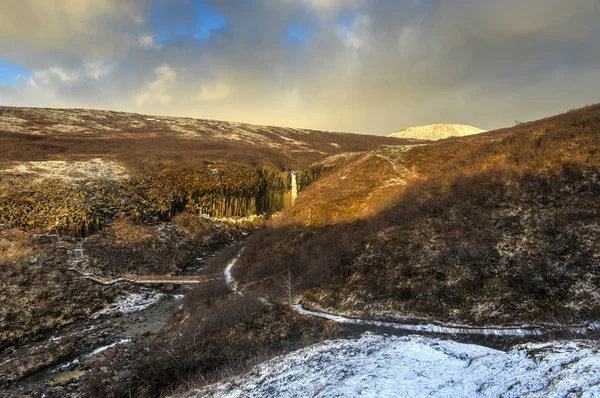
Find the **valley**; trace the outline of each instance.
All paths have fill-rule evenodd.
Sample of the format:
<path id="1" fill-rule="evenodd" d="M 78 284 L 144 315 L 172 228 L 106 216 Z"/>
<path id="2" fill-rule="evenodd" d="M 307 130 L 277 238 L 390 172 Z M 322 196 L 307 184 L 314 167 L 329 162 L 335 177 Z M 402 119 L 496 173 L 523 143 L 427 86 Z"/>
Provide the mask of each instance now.
<path id="1" fill-rule="evenodd" d="M 595 105 L 505 129 L 431 141 L 409 138 L 380 137 L 100 111 L 0 107 L 0 144 L 7 154 L 0 162 L 0 385 L 0 393 L 10 396 L 80 397 L 239 396 L 330 396 L 368 394 L 384 396 L 427 391 L 438 394 L 560 396 L 574 391 L 591 396 L 599 393 L 598 346 L 600 327 L 600 106 Z M 433 362 L 465 372 L 445 372 L 443 381 L 433 372 Z M 503 379 L 492 378 L 499 368 L 507 369 Z M 415 384 L 398 383 L 399 375 Z M 518 387 L 508 381 L 521 376 Z"/>

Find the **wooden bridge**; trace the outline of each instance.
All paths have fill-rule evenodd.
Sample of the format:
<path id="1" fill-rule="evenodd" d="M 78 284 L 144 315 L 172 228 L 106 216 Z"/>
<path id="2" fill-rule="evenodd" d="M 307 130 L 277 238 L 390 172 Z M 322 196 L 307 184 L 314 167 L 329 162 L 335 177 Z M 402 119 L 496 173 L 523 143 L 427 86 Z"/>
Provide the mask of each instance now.
<path id="1" fill-rule="evenodd" d="M 144 285 L 164 285 L 168 286 L 181 285 L 191 285 L 205 283 L 223 279 L 221 274 L 191 276 L 183 275 L 145 275 L 125 274 L 116 278 L 107 278 L 90 273 L 88 273 L 75 266 L 68 267 L 68 269 L 81 275 L 82 278 L 94 281 L 103 285 L 111 285 L 119 283 L 128 283 Z"/>
<path id="2" fill-rule="evenodd" d="M 113 285 L 119 283 L 129 283 L 141 285 L 163 285 L 170 289 L 176 285 L 194 285 L 224 279 L 222 274 L 202 275 L 147 275 L 125 274 L 115 278 L 108 278 L 84 271 L 79 265 L 89 262 L 84 254 L 83 249 L 80 244 L 75 244 L 64 241 L 58 234 L 41 234 L 35 236 L 56 244 L 57 248 L 66 249 L 68 253 L 73 256 L 69 263 L 68 270 L 78 273 L 82 279 L 87 279 L 103 285 Z"/>
<path id="3" fill-rule="evenodd" d="M 124 274 L 123 277 L 136 284 L 150 285 L 155 284 L 163 285 L 167 284 L 178 285 L 187 285 L 204 283 L 223 279 L 222 274 L 202 275 L 195 276 L 181 275 L 142 275 Z"/>

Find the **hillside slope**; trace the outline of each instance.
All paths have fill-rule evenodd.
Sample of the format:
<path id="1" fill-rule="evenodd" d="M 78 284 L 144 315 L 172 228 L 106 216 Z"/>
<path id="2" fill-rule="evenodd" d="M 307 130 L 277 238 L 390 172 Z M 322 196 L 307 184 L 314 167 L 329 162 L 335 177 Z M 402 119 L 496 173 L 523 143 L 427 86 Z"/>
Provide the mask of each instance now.
<path id="1" fill-rule="evenodd" d="M 131 113 L 96 110 L 0 107 L 0 144 L 4 151 L 0 164 L 11 162 L 47 160 L 62 160 L 99 157 L 114 157 L 131 167 L 137 162 L 157 157 L 192 166 L 196 165 L 198 160 L 229 161 L 264 167 L 300 169 L 319 159 L 338 153 L 373 149 L 383 144 L 398 144 L 396 140 L 384 137 L 256 125 L 232 122 L 176 117 L 153 116 Z"/>
<path id="2" fill-rule="evenodd" d="M 313 288 L 304 294 L 303 305 L 352 316 L 470 323 L 474 324 L 581 323 L 600 320 L 600 233 L 600 106 L 596 105 L 512 128 L 413 147 L 406 150 L 382 148 L 359 156 L 305 190 L 282 216 L 251 237 L 235 278 L 276 295 L 289 268 L 297 292 Z"/>
<path id="3" fill-rule="evenodd" d="M 26 375 L 66 357 L 80 354 L 85 345 L 71 343 L 71 339 L 45 341 L 53 334 L 70 327 L 88 336 L 87 326 L 91 315 L 126 294 L 130 294 L 141 288 L 126 284 L 100 285 L 83 278 L 73 270 L 112 279 L 127 273 L 142 275 L 171 275 L 195 267 L 207 254 L 245 236 L 266 218 L 289 205 L 292 200 L 292 169 L 296 183 L 295 191 L 301 191 L 325 174 L 331 166 L 308 167 L 314 162 L 349 151 L 363 152 L 388 144 L 404 143 L 391 138 L 252 125 L 238 123 L 143 115 L 108 111 L 0 107 L 0 281 L 0 350 L 11 357 L 1 361 L 0 384 Z M 83 248 L 84 262 L 75 264 L 74 248 Z M 49 238 L 37 234 L 60 234 L 60 244 L 54 245 Z"/>
<path id="4" fill-rule="evenodd" d="M 328 171 L 300 193 L 294 203 L 235 247 L 207 264 L 210 273 L 231 269 L 239 295 L 223 281 L 198 287 L 186 297 L 161 333 L 141 339 L 95 364 L 82 383 L 83 396 L 158 396 L 186 391 L 244 372 L 261 361 L 317 342 L 356 333 L 345 328 L 359 326 L 331 322 L 294 312 L 287 304 L 299 300 L 305 308 L 369 319 L 394 318 L 406 323 L 510 326 L 527 324 L 556 333 L 556 323 L 582 325 L 600 320 L 599 292 L 599 182 L 600 106 L 595 106 L 508 129 L 409 147 L 397 145 L 325 156 L 308 167 Z M 452 344 L 424 343 L 419 349 L 437 355 L 433 367 L 418 368 L 429 373 L 442 363 L 466 367 L 480 364 L 479 370 L 495 376 L 506 364 L 525 385 L 545 377 L 534 370 L 547 368 L 521 355 L 542 358 L 563 350 L 567 361 L 563 374 L 575 377 L 568 365 L 582 358 L 572 353 L 589 349 L 590 345 L 537 346 L 472 360 Z M 368 371 L 370 363 L 344 357 L 344 347 L 337 346 L 330 354 L 313 356 L 309 348 L 304 359 L 292 356 L 291 374 L 300 375 L 298 392 L 311 396 L 316 375 L 308 368 L 332 359 L 342 367 L 326 366 L 335 385 L 323 387 L 321 393 L 339 394 L 363 375 L 369 380 L 379 376 Z M 289 380 L 285 360 L 270 362 L 283 372 L 255 374 L 220 393 L 252 394 L 247 388 L 276 395 L 280 375 Z M 367 351 L 373 359 L 380 347 L 388 362 L 375 364 L 385 369 L 392 355 L 407 353 L 407 345 L 400 343 L 394 354 L 384 344 Z M 487 377 L 478 378 L 468 369 L 463 391 L 486 387 Z M 488 342 L 499 348 L 509 347 L 519 339 L 509 336 Z M 408 360 L 404 375 L 410 376 L 411 359 L 428 359 L 417 355 L 397 356 L 396 361 Z M 495 392 L 511 388 L 501 378 L 492 377 Z M 584 377 L 575 383 L 583 387 L 591 372 L 576 372 Z M 424 373 L 423 383 L 436 382 L 434 374 Z M 578 328 L 594 339 L 592 328 Z M 478 352 L 487 353 L 493 351 L 479 346 Z M 563 379 L 548 377 L 548 384 Z"/>
<path id="5" fill-rule="evenodd" d="M 327 167 L 307 167 L 314 162 L 339 153 L 371 150 L 383 144 L 403 144 L 392 138 L 253 125 L 239 123 L 142 115 L 129 113 L 91 110 L 0 107 L 0 146 L 3 150 L 0 166 L 0 229 L 18 227 L 38 231 L 51 230 L 70 235 L 85 235 L 96 232 L 113 221 L 118 212 L 144 224 L 164 221 L 184 211 L 222 217 L 275 213 L 291 202 L 291 178 L 289 170 L 297 170 L 298 191 L 318 179 Z"/>
<path id="6" fill-rule="evenodd" d="M 482 133 L 484 130 L 471 126 L 458 124 L 434 124 L 430 125 L 405 128 L 400 130 L 388 136 L 391 137 L 408 139 L 431 140 L 438 140 L 453 137 L 459 137 Z"/>

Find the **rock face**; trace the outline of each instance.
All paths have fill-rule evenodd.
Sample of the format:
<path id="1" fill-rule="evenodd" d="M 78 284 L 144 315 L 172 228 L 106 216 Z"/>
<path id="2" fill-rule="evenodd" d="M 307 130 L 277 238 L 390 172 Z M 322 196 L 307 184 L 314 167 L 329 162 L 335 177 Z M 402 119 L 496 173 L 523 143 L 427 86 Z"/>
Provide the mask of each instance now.
<path id="1" fill-rule="evenodd" d="M 423 126 L 404 128 L 388 136 L 391 137 L 413 139 L 434 140 L 438 140 L 451 137 L 461 137 L 485 132 L 485 130 L 466 125 L 458 124 L 433 124 Z"/>

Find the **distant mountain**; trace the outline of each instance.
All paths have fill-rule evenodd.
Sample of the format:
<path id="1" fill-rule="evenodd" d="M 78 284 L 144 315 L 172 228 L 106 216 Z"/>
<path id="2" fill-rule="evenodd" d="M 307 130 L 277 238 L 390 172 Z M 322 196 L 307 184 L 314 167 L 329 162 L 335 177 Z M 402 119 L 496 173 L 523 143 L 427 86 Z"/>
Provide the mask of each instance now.
<path id="1" fill-rule="evenodd" d="M 434 124 L 422 126 L 412 127 L 402 129 L 388 136 L 390 137 L 410 139 L 435 140 L 438 140 L 451 137 L 461 137 L 485 132 L 485 130 L 466 125 L 458 124 Z"/>

